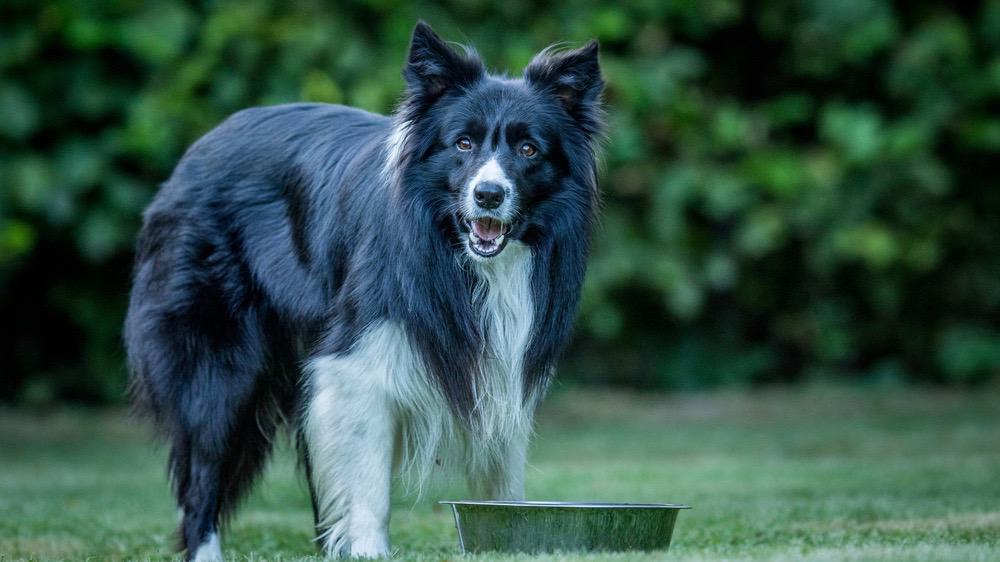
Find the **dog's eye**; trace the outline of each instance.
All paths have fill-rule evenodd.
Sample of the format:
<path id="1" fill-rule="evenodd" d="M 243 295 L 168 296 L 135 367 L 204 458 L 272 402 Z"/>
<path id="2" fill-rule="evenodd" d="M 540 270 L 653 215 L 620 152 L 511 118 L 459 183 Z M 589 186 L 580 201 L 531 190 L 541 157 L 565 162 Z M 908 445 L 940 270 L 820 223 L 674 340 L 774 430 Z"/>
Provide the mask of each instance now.
<path id="1" fill-rule="evenodd" d="M 525 157 L 530 158 L 536 155 L 538 151 L 536 147 L 529 143 L 523 143 L 519 149 L 520 154 Z"/>
<path id="2" fill-rule="evenodd" d="M 468 151 L 472 150 L 472 141 L 467 137 L 461 137 L 456 141 L 455 145 L 458 150 L 463 151 Z"/>

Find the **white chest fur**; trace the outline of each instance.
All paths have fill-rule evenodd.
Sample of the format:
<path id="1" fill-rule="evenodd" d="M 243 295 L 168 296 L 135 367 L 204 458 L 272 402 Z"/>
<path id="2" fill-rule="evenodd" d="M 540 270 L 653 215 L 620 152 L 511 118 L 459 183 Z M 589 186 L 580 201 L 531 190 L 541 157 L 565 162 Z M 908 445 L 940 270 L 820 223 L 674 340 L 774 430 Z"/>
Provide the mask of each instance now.
<path id="1" fill-rule="evenodd" d="M 534 309 L 531 293 L 532 253 L 524 244 L 512 241 L 498 257 L 489 260 L 477 259 L 471 263 L 477 278 L 472 298 L 479 312 L 480 330 L 484 337 L 473 372 L 468 374 L 472 378 L 474 403 L 472 432 L 465 432 L 452 416 L 447 403 L 428 373 L 424 372 L 418 359 L 405 353 L 392 353 L 400 368 L 387 371 L 385 386 L 399 408 L 403 445 L 402 458 L 408 474 L 415 477 L 418 485 L 424 481 L 435 464 L 441 460 L 460 461 L 469 473 L 486 472 L 507 456 L 511 447 L 521 447 L 532 430 L 533 400 L 524 400 L 523 369 L 525 355 L 532 336 Z M 413 352 L 408 340 L 401 329 L 393 328 L 403 347 Z"/>
<path id="2" fill-rule="evenodd" d="M 479 279 L 474 292 L 474 299 L 480 310 L 480 328 L 485 337 L 477 372 L 473 377 L 479 437 L 486 440 L 499 439 L 530 430 L 531 409 L 525 407 L 524 398 L 523 373 L 524 357 L 531 339 L 534 322 L 534 309 L 531 290 L 532 256 L 530 250 L 520 242 L 511 242 L 499 257 L 488 260 L 478 260 L 475 265 Z"/>
<path id="3" fill-rule="evenodd" d="M 349 353 L 316 358 L 308 367 L 311 371 L 312 402 L 309 408 L 310 428 L 318 433 L 340 433 L 338 426 L 368 415 L 382 415 L 372 408 L 389 408 L 401 433 L 401 461 L 419 488 L 440 458 L 458 457 L 469 471 L 484 470 L 504 457 L 512 444 L 525 441 L 532 428 L 533 400 L 524 400 L 523 369 L 524 357 L 532 336 L 534 309 L 531 292 L 532 255 L 529 248 L 512 240 L 500 255 L 493 259 L 472 261 L 478 279 L 473 296 L 480 313 L 480 329 L 485 336 L 472 377 L 475 406 L 472 433 L 464 431 L 452 416 L 448 404 L 424 367 L 401 325 L 386 322 L 371 327 Z M 341 441 L 330 435 L 318 441 Z M 442 455 L 442 449 L 450 449 L 449 454 Z"/>

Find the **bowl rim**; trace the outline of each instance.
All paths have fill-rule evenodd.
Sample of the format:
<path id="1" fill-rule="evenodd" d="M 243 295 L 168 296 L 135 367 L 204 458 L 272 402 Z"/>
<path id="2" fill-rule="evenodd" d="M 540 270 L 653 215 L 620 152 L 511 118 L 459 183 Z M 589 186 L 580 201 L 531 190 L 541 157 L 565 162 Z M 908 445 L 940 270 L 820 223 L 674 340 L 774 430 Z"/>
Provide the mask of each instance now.
<path id="1" fill-rule="evenodd" d="M 652 503 L 627 503 L 593 502 L 542 501 L 481 500 L 442 500 L 437 503 L 455 506 L 461 505 L 478 506 L 548 508 L 574 508 L 597 509 L 691 509 L 690 505 L 682 504 Z"/>

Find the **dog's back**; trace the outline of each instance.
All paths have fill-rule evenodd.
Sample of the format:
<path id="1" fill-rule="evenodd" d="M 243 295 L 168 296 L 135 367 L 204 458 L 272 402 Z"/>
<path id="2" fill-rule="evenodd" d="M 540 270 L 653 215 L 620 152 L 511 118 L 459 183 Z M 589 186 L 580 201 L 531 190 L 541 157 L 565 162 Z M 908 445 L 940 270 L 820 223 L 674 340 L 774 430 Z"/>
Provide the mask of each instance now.
<path id="1" fill-rule="evenodd" d="M 312 228 L 336 229 L 336 225 L 316 224 L 333 215 L 347 219 L 353 215 L 339 211 L 353 205 L 352 199 L 385 197 L 371 183 L 357 182 L 369 168 L 378 167 L 376 154 L 389 127 L 388 118 L 341 106 L 314 104 L 295 104 L 240 111 L 195 143 L 186 153 L 147 211 L 138 249 L 137 282 L 142 282 L 147 269 L 165 261 L 208 282 L 245 281 L 235 293 L 225 292 L 229 300 L 240 301 L 252 282 L 283 311 L 295 313 L 294 320 L 315 318 L 320 293 L 309 270 L 327 248 L 314 246 L 307 233 Z M 163 256 L 163 240 L 180 239 L 188 252 Z"/>
<path id="2" fill-rule="evenodd" d="M 385 197 L 371 182 L 356 181 L 378 166 L 376 154 L 388 129 L 388 118 L 341 106 L 314 104 L 295 104 L 239 111 L 191 146 L 147 210 L 138 243 L 133 294 L 125 333 L 134 372 L 144 375 L 151 367 L 142 356 L 148 347 L 132 340 L 150 331 L 138 328 L 141 323 L 168 319 L 174 329 L 203 330 L 205 325 L 214 325 L 220 330 L 213 337 L 239 339 L 226 331 L 228 311 L 217 310 L 221 305 L 231 310 L 254 309 L 257 314 L 280 309 L 282 322 L 304 325 L 320 320 L 329 304 L 331 286 L 336 280 L 323 271 L 321 262 L 333 261 L 337 234 L 359 225 L 328 223 L 333 216 L 346 223 L 358 215 L 344 210 L 372 204 Z M 330 237 L 316 237 L 315 231 L 328 231 Z"/>

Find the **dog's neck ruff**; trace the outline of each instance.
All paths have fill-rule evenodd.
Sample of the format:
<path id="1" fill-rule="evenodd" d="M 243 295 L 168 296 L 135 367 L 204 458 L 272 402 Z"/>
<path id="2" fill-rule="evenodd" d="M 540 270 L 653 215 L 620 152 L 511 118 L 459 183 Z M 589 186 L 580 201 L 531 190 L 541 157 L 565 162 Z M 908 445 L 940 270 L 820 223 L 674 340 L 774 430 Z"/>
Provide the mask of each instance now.
<path id="1" fill-rule="evenodd" d="M 397 115 L 393 118 L 392 127 L 384 142 L 385 158 L 381 172 L 382 178 L 389 186 L 394 187 L 401 181 L 401 170 L 405 164 L 404 159 L 406 145 L 409 140 L 409 135 L 413 124 L 410 120 Z"/>

